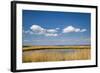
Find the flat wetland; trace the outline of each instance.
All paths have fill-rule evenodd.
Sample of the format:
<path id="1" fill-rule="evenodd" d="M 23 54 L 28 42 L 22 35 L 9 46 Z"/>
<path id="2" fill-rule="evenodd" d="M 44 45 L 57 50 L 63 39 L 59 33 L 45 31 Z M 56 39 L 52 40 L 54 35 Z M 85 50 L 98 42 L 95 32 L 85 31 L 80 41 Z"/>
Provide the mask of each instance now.
<path id="1" fill-rule="evenodd" d="M 79 45 L 81 46 L 23 46 L 23 48 L 22 59 L 23 63 L 36 62 L 42 62 L 57 61 L 62 61 L 77 60 L 86 60 L 91 59 L 91 47 L 88 45 L 81 45 L 83 46 Z"/>

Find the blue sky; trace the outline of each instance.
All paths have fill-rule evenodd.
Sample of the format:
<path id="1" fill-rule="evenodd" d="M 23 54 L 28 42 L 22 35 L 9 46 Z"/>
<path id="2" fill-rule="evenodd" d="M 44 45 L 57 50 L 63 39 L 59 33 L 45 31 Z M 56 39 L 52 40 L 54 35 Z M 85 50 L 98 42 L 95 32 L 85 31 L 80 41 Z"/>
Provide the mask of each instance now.
<path id="1" fill-rule="evenodd" d="M 22 25 L 23 23 L 23 35 L 22 39 L 23 45 L 86 45 L 90 44 L 90 38 L 91 32 L 90 34 L 90 29 L 91 25 L 90 27 L 91 22 L 90 17 L 91 19 L 91 14 L 89 13 L 84 13 L 68 12 L 62 12 L 48 11 L 44 11 L 28 10 L 23 10 L 23 14 L 22 18 L 23 22 Z"/>

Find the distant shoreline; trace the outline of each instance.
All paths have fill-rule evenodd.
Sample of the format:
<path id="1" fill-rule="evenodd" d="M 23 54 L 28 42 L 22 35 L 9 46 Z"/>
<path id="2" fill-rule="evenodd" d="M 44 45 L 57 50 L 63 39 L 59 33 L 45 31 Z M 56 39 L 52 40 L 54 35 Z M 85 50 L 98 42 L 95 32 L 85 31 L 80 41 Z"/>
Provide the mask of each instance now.
<path id="1" fill-rule="evenodd" d="M 38 50 L 51 49 L 90 49 L 92 47 L 89 45 L 79 45 L 75 46 L 77 45 L 73 46 L 69 46 L 63 45 L 65 46 L 25 46 L 23 47 L 23 51 Z"/>
<path id="2" fill-rule="evenodd" d="M 92 46 L 89 44 L 85 45 L 23 45 L 23 47 L 26 46 L 26 47 L 33 46 Z"/>

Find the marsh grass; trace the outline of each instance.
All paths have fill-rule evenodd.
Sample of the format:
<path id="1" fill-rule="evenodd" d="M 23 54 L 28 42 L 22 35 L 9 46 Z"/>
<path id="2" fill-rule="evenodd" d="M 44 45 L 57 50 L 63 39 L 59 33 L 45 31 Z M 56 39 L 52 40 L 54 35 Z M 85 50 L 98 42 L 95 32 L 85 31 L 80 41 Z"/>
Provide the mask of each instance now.
<path id="1" fill-rule="evenodd" d="M 69 48 L 74 49 L 90 49 L 92 47 L 88 46 L 23 46 L 23 51 L 38 50 L 45 49 L 63 49 L 61 48 L 66 49 L 71 49 Z"/>
<path id="2" fill-rule="evenodd" d="M 86 48 L 86 47 L 84 48 L 83 49 L 81 48 L 81 49 L 74 49 L 77 50 L 78 52 L 73 52 L 73 53 L 60 53 L 60 52 L 38 52 L 38 51 L 34 51 L 34 52 L 29 53 L 28 51 L 23 51 L 23 56 L 22 56 L 23 58 L 22 58 L 23 63 L 27 63 L 27 62 L 48 62 L 48 61 L 87 60 L 87 59 L 91 59 L 91 52 L 90 51 L 92 50 L 90 48 Z M 86 48 L 86 49 L 85 48 Z M 58 50 L 58 49 L 57 49 Z"/>

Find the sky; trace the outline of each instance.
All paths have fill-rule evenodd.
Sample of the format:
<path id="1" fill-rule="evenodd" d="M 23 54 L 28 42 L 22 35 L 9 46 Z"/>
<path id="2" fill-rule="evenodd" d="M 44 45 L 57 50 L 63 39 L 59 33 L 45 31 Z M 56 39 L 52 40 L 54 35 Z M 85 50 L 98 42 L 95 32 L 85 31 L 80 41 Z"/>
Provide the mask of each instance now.
<path id="1" fill-rule="evenodd" d="M 90 43 L 91 39 L 90 41 L 91 37 L 90 39 L 91 34 L 90 30 L 91 24 L 91 15 L 90 13 L 68 12 L 62 12 L 48 11 L 44 11 L 28 10 L 23 10 L 22 13 L 23 14 L 22 17 L 22 41 L 23 45 L 90 45 L 91 41 Z"/>

